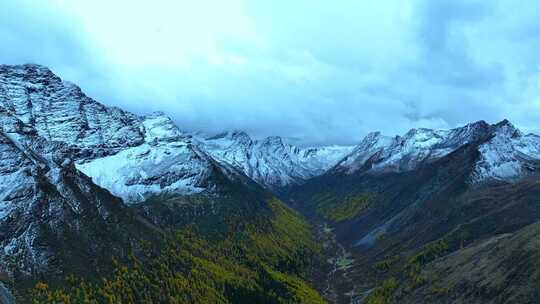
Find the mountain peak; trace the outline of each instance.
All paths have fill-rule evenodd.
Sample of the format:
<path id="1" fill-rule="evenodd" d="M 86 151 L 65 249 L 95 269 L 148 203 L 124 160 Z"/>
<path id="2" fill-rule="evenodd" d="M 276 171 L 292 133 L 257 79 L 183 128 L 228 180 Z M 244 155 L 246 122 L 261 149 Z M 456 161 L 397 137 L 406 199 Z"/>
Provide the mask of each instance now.
<path id="1" fill-rule="evenodd" d="M 424 128 L 416 128 L 410 130 L 402 136 L 391 138 L 383 136 L 378 132 L 369 133 L 347 158 L 340 162 L 336 170 L 351 173 L 361 169 L 382 171 L 405 171 L 414 169 L 420 164 L 438 159 L 466 144 L 488 139 L 491 135 L 495 135 L 502 142 L 515 138 L 521 137 L 521 133 L 507 120 L 491 126 L 482 120 L 449 130 L 436 130 Z M 372 166 L 365 167 L 366 162 L 372 163 Z"/>
<path id="2" fill-rule="evenodd" d="M 489 127 L 489 124 L 484 120 L 480 120 L 475 122 L 469 123 L 465 126 L 467 127 L 472 128 L 478 128 Z"/>
<path id="3" fill-rule="evenodd" d="M 0 65 L 0 76 L 7 77 L 5 76 L 11 75 L 23 77 L 27 80 L 31 80 L 33 78 L 49 78 L 54 79 L 60 81 L 60 78 L 53 73 L 48 67 L 36 64 L 22 64 L 20 65 Z"/>
<path id="4" fill-rule="evenodd" d="M 145 139 L 147 142 L 158 141 L 172 141 L 177 140 L 186 136 L 174 123 L 171 118 L 162 112 L 154 112 L 144 116 L 142 123 L 144 127 L 145 131 Z"/>
<path id="5" fill-rule="evenodd" d="M 235 131 L 230 132 L 230 138 L 238 142 L 246 143 L 251 142 L 251 138 L 246 132 L 239 130 L 233 130 Z"/>
<path id="6" fill-rule="evenodd" d="M 39 135 L 48 140 L 59 141 L 83 149 L 89 157 L 110 153 L 121 147 L 137 145 L 143 141 L 143 136 L 139 127 L 140 118 L 135 115 L 113 107 L 107 107 L 86 96 L 76 85 L 63 81 L 46 67 L 32 64 L 25 65 L 0 65 L 0 105 L 23 123 L 35 129 Z"/>
<path id="7" fill-rule="evenodd" d="M 363 141 L 367 141 L 371 142 L 382 136 L 382 133 L 378 131 L 368 133 L 364 138 Z"/>
<path id="8" fill-rule="evenodd" d="M 504 119 L 496 124 L 497 125 L 512 125 L 512 124 L 509 120 L 505 118 L 506 119 Z"/>
<path id="9" fill-rule="evenodd" d="M 522 136 L 522 135 L 521 131 L 512 124 L 509 120 L 505 119 L 493 125 L 496 134 L 498 135 L 502 135 L 507 136 L 513 138 Z"/>
<path id="10" fill-rule="evenodd" d="M 418 142 L 422 142 L 428 140 L 441 137 L 441 133 L 447 132 L 443 130 L 435 130 L 427 128 L 413 128 L 403 135 L 402 139 L 406 141 Z"/>
<path id="11" fill-rule="evenodd" d="M 278 146 L 284 146 L 282 138 L 278 136 L 270 136 L 264 139 L 263 139 L 262 143 L 263 145 Z"/>
<path id="12" fill-rule="evenodd" d="M 205 138 L 205 140 L 209 140 L 209 141 L 221 139 L 231 140 L 235 143 L 244 144 L 250 144 L 252 141 L 251 137 L 245 132 L 240 130 L 234 130 L 232 131 L 228 131 L 217 134 L 216 135 Z"/>

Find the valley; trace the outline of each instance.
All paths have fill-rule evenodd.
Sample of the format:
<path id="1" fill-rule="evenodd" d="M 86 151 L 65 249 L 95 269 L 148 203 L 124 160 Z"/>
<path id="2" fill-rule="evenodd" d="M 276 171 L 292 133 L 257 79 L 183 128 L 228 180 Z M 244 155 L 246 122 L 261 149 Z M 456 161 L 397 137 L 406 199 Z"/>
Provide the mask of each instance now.
<path id="1" fill-rule="evenodd" d="M 369 133 L 357 146 L 298 147 L 279 137 L 255 138 L 239 130 L 210 135 L 186 132 L 163 112 L 141 116 L 105 105 L 85 95 L 79 87 L 60 78 L 47 68 L 39 65 L 0 65 L 0 298 L 21 303 L 385 303 L 533 303 L 538 298 L 540 195 L 540 136 L 524 133 L 507 120 L 492 124 L 480 120 L 451 130 L 413 129 L 401 136 L 386 136 L 378 132 Z"/>
<path id="2" fill-rule="evenodd" d="M 353 265 L 354 260 L 350 252 L 349 252 L 337 241 L 332 228 L 330 228 L 326 223 L 317 227 L 318 232 L 317 236 L 320 240 L 327 257 L 328 268 L 325 274 L 325 285 L 322 289 L 322 293 L 325 298 L 335 302 L 340 301 L 347 297 L 351 300 L 344 300 L 351 303 L 358 296 L 356 293 L 354 283 L 348 276 L 349 268 Z"/>

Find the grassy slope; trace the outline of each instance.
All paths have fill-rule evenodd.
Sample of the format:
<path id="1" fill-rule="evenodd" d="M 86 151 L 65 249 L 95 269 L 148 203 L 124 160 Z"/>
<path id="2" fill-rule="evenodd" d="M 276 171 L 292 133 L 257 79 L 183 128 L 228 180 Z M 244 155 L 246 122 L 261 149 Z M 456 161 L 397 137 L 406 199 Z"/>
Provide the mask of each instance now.
<path id="1" fill-rule="evenodd" d="M 413 250 L 407 250 L 400 254 L 385 257 L 373 265 L 373 270 L 378 281 L 397 279 L 400 283 L 391 290 L 385 288 L 384 283 L 379 284 L 378 293 L 373 293 L 370 299 L 373 303 L 415 303 L 424 301 L 446 303 L 533 303 L 528 296 L 536 294 L 537 284 L 538 273 L 540 266 L 535 260 L 538 256 L 538 239 L 534 237 L 540 230 L 538 223 L 534 224 L 540 217 L 540 182 L 535 179 L 529 179 L 513 184 L 502 184 L 469 191 L 454 201 L 454 207 L 457 214 L 462 214 L 466 221 L 456 226 L 444 236 Z M 507 237 L 516 234 L 511 238 Z"/>
<path id="2" fill-rule="evenodd" d="M 167 239 L 167 244 L 157 250 L 149 244 L 143 254 L 132 256 L 128 264 L 118 264 L 113 275 L 106 278 L 101 282 L 88 283 L 77 278 L 73 279 L 63 288 L 55 289 L 39 283 L 33 291 L 33 298 L 40 303 L 60 301 L 67 303 L 154 303 L 158 302 L 181 303 L 323 303 L 322 297 L 305 281 L 312 260 L 318 253 L 318 248 L 311 236 L 310 227 L 290 209 L 275 199 L 267 202 L 272 216 L 255 218 L 239 230 L 230 232 L 225 236 L 207 238 L 195 228 L 188 227 L 176 229 L 175 236 Z"/>
<path id="3" fill-rule="evenodd" d="M 327 219 L 337 222 L 341 222 L 352 219 L 360 214 L 364 209 L 368 208 L 370 201 L 370 196 L 365 193 L 361 193 L 343 197 L 337 197 L 331 194 L 318 195 L 316 199 L 316 207 L 317 213 Z"/>
<path id="4" fill-rule="evenodd" d="M 425 279 L 422 284 L 411 290 L 400 288 L 393 297 L 393 301 L 397 303 L 417 303 L 421 301 L 442 303 L 537 303 L 540 295 L 540 221 L 526 227 L 514 233 L 497 235 L 477 242 L 446 256 L 425 265 L 419 274 Z"/>
<path id="5" fill-rule="evenodd" d="M 477 241 L 503 233 L 511 233 L 540 219 L 540 183 L 534 178 L 511 184 L 502 183 L 471 187 L 467 181 L 478 155 L 475 145 L 468 145 L 434 163 L 423 165 L 418 171 L 370 175 L 362 173 L 342 176 L 323 176 L 293 190 L 290 195 L 297 208 L 309 216 L 317 216 L 326 201 L 338 207 L 344 198 L 369 193 L 370 200 L 367 206 L 350 218 L 345 218 L 341 221 L 333 219 L 336 234 L 340 241 L 351 246 L 356 263 L 350 268 L 348 279 L 355 284 L 360 292 L 365 292 L 378 285 L 367 300 L 368 303 L 388 303 L 395 295 L 413 291 L 423 286 L 430 278 L 424 276 L 424 268 L 431 262 L 449 255 Z M 376 231 L 378 227 L 385 227 L 382 233 L 373 235 L 372 243 L 364 243 L 360 246 L 353 246 L 369 232 Z M 517 288 L 520 283 L 507 283 Z M 422 298 L 416 298 L 416 303 L 422 303 Z M 340 210 L 335 207 L 329 210 Z"/>
<path id="6" fill-rule="evenodd" d="M 213 180 L 217 193 L 187 197 L 157 197 L 145 203 L 128 208 L 119 200 L 106 191 L 93 185 L 80 190 L 74 177 L 73 187 L 85 211 L 79 214 L 72 213 L 66 201 L 66 216 L 52 228 L 48 226 L 52 219 L 35 217 L 44 225 L 38 240 L 53 254 L 48 271 L 32 275 L 18 274 L 8 283 L 17 293 L 20 303 L 32 302 L 41 303 L 205 303 L 323 303 L 321 297 L 307 282 L 314 261 L 318 260 L 319 248 L 312 238 L 310 227 L 297 214 L 253 182 L 241 176 L 232 180 L 216 169 Z M 51 186 L 50 197 L 57 195 Z"/>

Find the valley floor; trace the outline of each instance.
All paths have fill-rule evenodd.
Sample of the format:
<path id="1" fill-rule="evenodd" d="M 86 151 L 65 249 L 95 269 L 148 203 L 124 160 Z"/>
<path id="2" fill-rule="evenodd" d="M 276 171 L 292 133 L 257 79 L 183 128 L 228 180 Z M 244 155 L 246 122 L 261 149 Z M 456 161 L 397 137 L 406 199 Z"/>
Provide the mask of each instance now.
<path id="1" fill-rule="evenodd" d="M 316 222 L 314 228 L 316 237 L 322 245 L 326 261 L 326 265 L 319 272 L 317 280 L 320 283 L 316 286 L 327 301 L 331 303 L 343 303 L 360 304 L 364 303 L 369 293 L 373 290 L 373 286 L 366 286 L 359 284 L 354 278 L 352 273 L 355 260 L 354 254 L 338 241 L 333 228 L 327 222 Z"/>

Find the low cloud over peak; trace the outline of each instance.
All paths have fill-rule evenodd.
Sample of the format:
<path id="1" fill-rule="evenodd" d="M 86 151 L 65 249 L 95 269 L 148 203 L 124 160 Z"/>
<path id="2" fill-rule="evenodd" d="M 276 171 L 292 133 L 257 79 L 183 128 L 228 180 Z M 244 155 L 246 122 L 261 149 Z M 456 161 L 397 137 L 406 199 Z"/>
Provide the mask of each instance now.
<path id="1" fill-rule="evenodd" d="M 166 112 L 184 129 L 215 133 L 225 130 L 242 129 L 256 136 L 278 135 L 298 139 L 303 144 L 355 143 L 371 130 L 379 130 L 386 134 L 400 134 L 413 127 L 447 128 L 482 119 L 493 122 L 508 118 L 524 131 L 540 131 L 540 4 L 535 1 L 375 1 L 342 1 L 335 3 L 320 1 L 154 1 L 142 4 L 125 1 L 79 1 L 56 0 L 37 4 L 31 1 L 5 1 L 0 4 L 0 63 L 37 63 L 48 66 L 63 78 L 77 83 L 89 95 L 106 104 L 119 106 L 143 114 L 158 110 Z"/>

